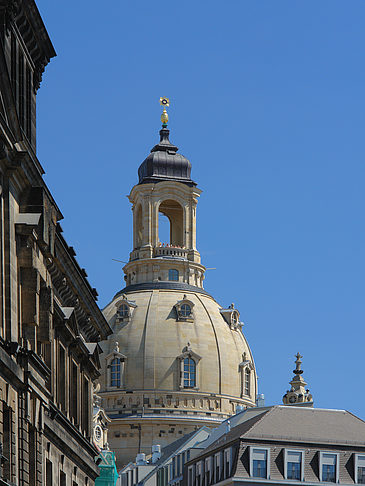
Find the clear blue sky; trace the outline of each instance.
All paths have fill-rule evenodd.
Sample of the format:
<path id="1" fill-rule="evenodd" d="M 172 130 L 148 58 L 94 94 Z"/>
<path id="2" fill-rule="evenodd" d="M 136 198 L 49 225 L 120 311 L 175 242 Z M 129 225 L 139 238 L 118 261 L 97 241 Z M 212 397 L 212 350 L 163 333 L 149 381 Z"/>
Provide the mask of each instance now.
<path id="1" fill-rule="evenodd" d="M 67 242 L 75 247 L 79 263 L 88 271 L 90 283 L 98 289 L 103 307 L 123 285 L 121 265 L 111 259 L 127 260 L 132 247 L 130 205 L 126 196 L 137 181 L 137 169 L 157 140 L 160 123 L 159 96 L 171 97 L 170 119 L 171 139 L 192 162 L 194 179 L 203 191 L 198 208 L 198 246 L 205 266 L 217 268 L 206 272 L 205 287 L 223 307 L 234 301 L 245 323 L 244 330 L 255 356 L 261 392 L 265 393 L 267 404 L 279 404 L 294 370 L 294 353 L 302 352 L 304 373 L 318 407 L 345 408 L 365 419 L 364 362 L 365 317 L 364 294 L 365 258 L 364 202 L 365 61 L 365 0 L 251 0 L 196 2 L 114 1 L 110 2 L 37 0 L 38 5 L 58 55 L 47 67 L 38 97 L 38 156 L 46 171 L 46 180 L 65 216 L 62 224 Z"/>

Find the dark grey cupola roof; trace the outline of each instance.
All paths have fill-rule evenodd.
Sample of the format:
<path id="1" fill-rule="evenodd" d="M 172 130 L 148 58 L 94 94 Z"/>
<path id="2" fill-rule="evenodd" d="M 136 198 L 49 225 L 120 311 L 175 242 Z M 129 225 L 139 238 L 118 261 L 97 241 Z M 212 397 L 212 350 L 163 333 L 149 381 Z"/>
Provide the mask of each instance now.
<path id="1" fill-rule="evenodd" d="M 197 184 L 190 178 L 191 170 L 191 163 L 181 154 L 177 154 L 178 148 L 170 142 L 169 137 L 170 131 L 166 128 L 160 129 L 160 142 L 152 148 L 151 152 L 140 166 L 138 170 L 139 184 L 167 181 L 177 181 L 194 187 Z"/>

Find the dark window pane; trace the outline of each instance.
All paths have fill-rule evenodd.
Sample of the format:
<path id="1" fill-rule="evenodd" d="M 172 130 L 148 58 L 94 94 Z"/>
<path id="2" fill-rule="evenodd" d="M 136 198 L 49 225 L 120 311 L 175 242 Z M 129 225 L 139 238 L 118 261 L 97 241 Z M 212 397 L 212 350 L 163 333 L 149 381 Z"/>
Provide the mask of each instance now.
<path id="1" fill-rule="evenodd" d="M 301 465 L 300 463 L 288 462 L 287 465 L 287 479 L 291 479 L 300 480 L 301 478 Z"/>
<path id="2" fill-rule="evenodd" d="M 331 482 L 336 482 L 336 466 L 334 465 L 329 465 L 326 464 L 322 465 L 322 481 Z"/>
<path id="3" fill-rule="evenodd" d="M 254 458 L 253 463 L 253 477 L 264 478 L 266 478 L 266 467 L 267 463 L 266 460 L 255 460 Z"/>
<path id="4" fill-rule="evenodd" d="M 365 467 L 358 467 L 357 478 L 357 482 L 360 484 L 365 484 Z"/>

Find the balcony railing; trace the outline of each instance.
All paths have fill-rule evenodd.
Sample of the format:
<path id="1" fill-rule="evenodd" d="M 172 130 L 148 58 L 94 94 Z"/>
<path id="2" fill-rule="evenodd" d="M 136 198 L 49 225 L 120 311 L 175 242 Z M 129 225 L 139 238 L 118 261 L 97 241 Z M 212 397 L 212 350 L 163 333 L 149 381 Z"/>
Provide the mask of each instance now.
<path id="1" fill-rule="evenodd" d="M 163 257 L 176 258 L 180 258 L 187 259 L 188 254 L 188 250 L 180 247 L 168 246 L 161 246 L 154 249 L 154 257 Z"/>

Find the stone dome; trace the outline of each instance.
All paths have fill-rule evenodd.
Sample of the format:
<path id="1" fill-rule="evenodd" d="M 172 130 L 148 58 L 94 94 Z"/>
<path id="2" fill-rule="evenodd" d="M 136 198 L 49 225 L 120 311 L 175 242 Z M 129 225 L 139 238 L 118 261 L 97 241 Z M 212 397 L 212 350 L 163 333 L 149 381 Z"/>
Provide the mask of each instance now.
<path id="1" fill-rule="evenodd" d="M 256 374 L 252 355 L 248 344 L 242 332 L 237 309 L 230 307 L 224 310 L 207 292 L 155 289 L 151 290 L 135 291 L 117 294 L 103 311 L 114 332 L 111 338 L 102 345 L 104 351 L 100 384 L 106 398 L 104 406 L 111 420 L 109 438 L 111 448 L 117 453 L 118 467 L 134 457 L 137 452 L 137 435 L 134 442 L 130 435 L 130 424 L 144 422 L 142 442 L 143 450 L 149 451 L 155 443 L 163 446 L 202 425 L 214 426 L 234 413 L 238 405 L 246 407 L 255 406 L 256 388 Z M 196 383 L 190 388 L 184 387 L 184 360 L 190 356 L 196 364 Z M 118 388 L 111 386 L 111 361 L 119 356 L 123 364 L 122 376 Z M 178 315 L 182 302 L 191 306 L 192 314 L 188 320 Z M 128 443 L 119 438 L 125 429 L 128 436 Z M 167 422 L 174 425 L 174 432 L 167 433 Z M 245 384 L 247 369 L 250 374 L 250 385 Z"/>
<path id="2" fill-rule="evenodd" d="M 168 393 L 182 390 L 189 396 L 192 390 L 181 389 L 181 382 L 179 358 L 187 347 L 198 357 L 196 384 L 196 391 L 205 395 L 216 394 L 231 398 L 233 402 L 222 410 L 215 408 L 216 413 L 230 414 L 235 411 L 235 406 L 242 401 L 247 405 L 255 405 L 256 388 L 252 385 L 249 396 L 242 398 L 241 379 L 239 365 L 244 359 L 253 363 L 251 352 L 239 325 L 235 326 L 227 322 L 221 312 L 222 308 L 211 296 L 203 293 L 162 289 L 118 294 L 104 310 L 104 314 L 114 332 L 103 353 L 109 354 L 113 352 L 116 341 L 125 358 L 123 389 L 144 390 L 164 390 Z M 180 321 L 175 307 L 182 300 L 192 304 L 192 319 Z M 118 318 L 118 308 L 125 302 L 134 306 L 130 318 Z"/>

